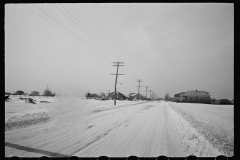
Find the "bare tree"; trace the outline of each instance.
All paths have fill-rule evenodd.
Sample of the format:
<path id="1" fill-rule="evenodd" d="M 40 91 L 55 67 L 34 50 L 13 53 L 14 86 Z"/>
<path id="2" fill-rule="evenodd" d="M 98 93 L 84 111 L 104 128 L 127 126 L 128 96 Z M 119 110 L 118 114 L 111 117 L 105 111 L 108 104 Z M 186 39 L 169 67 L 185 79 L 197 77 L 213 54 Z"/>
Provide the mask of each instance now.
<path id="1" fill-rule="evenodd" d="M 168 100 L 170 98 L 168 93 L 164 96 L 164 100 Z"/>

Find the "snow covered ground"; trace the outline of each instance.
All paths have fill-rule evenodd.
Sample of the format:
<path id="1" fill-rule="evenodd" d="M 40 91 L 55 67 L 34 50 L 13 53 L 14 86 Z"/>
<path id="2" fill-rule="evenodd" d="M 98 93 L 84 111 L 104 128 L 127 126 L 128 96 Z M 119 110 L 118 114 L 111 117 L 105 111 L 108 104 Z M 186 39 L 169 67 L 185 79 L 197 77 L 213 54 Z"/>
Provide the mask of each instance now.
<path id="1" fill-rule="evenodd" d="M 53 157 L 73 156 L 86 157 L 98 157 L 104 155 L 110 157 L 127 157 L 133 155 L 140 157 L 156 157 L 163 155 L 170 157 L 178 156 L 188 156 L 192 154 L 199 156 L 210 156 L 227 155 L 224 151 L 213 145 L 189 120 L 185 118 L 183 113 L 190 116 L 193 116 L 194 111 L 188 113 L 180 110 L 178 104 L 163 102 L 127 101 L 117 101 L 117 106 L 113 106 L 113 100 L 103 101 L 89 99 L 82 99 L 78 97 L 67 97 L 31 98 L 36 99 L 36 104 L 27 103 L 24 101 L 19 101 L 17 97 L 10 96 L 11 102 L 5 102 L 5 156 L 34 157 L 46 156 Z M 52 103 L 39 103 L 44 100 Z M 229 123 L 222 120 L 220 123 Z M 212 123 L 213 126 L 220 125 Z"/>
<path id="2" fill-rule="evenodd" d="M 217 147 L 226 155 L 231 156 L 233 155 L 234 147 L 234 116 L 233 118 L 234 112 L 234 106 L 232 105 L 219 105 L 203 104 L 181 103 L 168 102 L 168 105 L 174 110 L 181 115 L 186 120 L 195 128 L 209 141 L 216 147 Z"/>

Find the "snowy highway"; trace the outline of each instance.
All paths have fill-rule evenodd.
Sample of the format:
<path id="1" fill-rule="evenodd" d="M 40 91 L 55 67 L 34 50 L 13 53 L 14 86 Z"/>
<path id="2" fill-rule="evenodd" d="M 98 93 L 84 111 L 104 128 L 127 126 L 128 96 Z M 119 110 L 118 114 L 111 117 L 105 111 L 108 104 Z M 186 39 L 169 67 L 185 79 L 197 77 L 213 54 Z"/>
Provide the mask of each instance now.
<path id="1" fill-rule="evenodd" d="M 183 157 L 191 155 L 200 156 L 212 156 L 214 157 L 225 154 L 215 147 L 202 135 L 186 120 L 172 108 L 169 102 L 159 101 L 149 102 L 120 101 L 116 103 L 124 104 L 117 107 L 103 108 L 99 109 L 97 106 L 107 106 L 114 101 L 79 100 L 73 98 L 58 100 L 51 104 L 37 104 L 37 109 L 45 109 L 51 119 L 42 124 L 30 125 L 24 128 L 20 127 L 5 131 L 5 156 L 8 157 L 14 156 L 25 157 L 55 156 L 59 157 L 66 156 L 91 157 L 107 156 L 110 157 L 127 157 L 133 155 L 140 157 L 156 157 L 163 155 L 170 157 Z"/>

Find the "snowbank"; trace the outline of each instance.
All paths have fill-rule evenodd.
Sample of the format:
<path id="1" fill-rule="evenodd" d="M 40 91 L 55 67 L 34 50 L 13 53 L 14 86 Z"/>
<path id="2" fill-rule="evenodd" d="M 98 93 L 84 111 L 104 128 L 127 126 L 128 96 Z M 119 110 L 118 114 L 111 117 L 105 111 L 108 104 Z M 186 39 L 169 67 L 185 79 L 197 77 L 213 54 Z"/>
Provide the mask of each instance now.
<path id="1" fill-rule="evenodd" d="M 222 153 L 210 143 L 206 140 L 204 136 L 202 135 L 184 119 L 181 115 L 174 111 L 175 110 L 170 109 L 169 111 L 173 122 L 177 131 L 178 139 L 182 142 L 183 146 L 183 148 L 186 157 L 192 155 L 199 157 L 216 157 L 220 155 L 222 155 Z"/>
<path id="2" fill-rule="evenodd" d="M 23 128 L 40 123 L 44 123 L 48 121 L 49 121 L 50 117 L 45 113 L 47 112 L 41 112 L 39 113 L 27 114 L 23 116 L 14 116 L 8 119 L 6 123 L 5 124 L 5 131 L 17 128 Z"/>
<path id="3" fill-rule="evenodd" d="M 15 96 L 15 97 L 11 95 L 10 98 L 11 99 L 7 102 L 5 102 L 5 123 L 7 122 L 9 118 L 14 117 L 19 117 L 23 116 L 27 114 L 31 114 L 43 112 L 48 112 L 48 106 L 56 101 L 56 98 L 54 97 L 47 97 L 49 98 L 43 97 L 34 97 L 36 98 L 30 97 L 31 98 L 32 98 L 36 104 L 30 103 L 27 100 L 23 99 L 19 99 L 21 96 Z M 47 101 L 51 103 L 44 104 L 46 103 L 41 103 L 41 101 Z M 29 98 L 28 96 L 24 97 L 22 96 L 22 98 Z"/>
<path id="4" fill-rule="evenodd" d="M 180 103 L 168 102 L 169 106 L 175 111 L 181 115 L 186 120 L 201 134 L 215 147 L 219 148 L 219 150 L 228 156 L 233 156 L 234 148 L 234 136 L 233 113 L 233 105 L 216 105 L 204 104 L 184 103 Z"/>

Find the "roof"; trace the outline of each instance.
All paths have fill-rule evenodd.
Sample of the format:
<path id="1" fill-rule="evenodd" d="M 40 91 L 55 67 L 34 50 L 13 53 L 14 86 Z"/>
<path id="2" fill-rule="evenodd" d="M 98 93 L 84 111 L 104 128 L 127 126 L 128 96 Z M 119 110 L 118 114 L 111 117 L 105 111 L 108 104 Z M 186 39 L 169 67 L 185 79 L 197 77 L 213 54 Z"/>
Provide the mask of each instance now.
<path id="1" fill-rule="evenodd" d="M 207 93 L 209 92 L 203 91 L 196 91 L 198 92 L 194 91 L 188 91 L 184 93 L 181 95 L 186 96 L 211 96 Z"/>
<path id="2" fill-rule="evenodd" d="M 137 93 L 129 93 L 129 97 L 131 96 L 135 96 L 139 94 Z M 143 96 L 141 94 L 138 95 Z"/>
<path id="3" fill-rule="evenodd" d="M 32 91 L 32 93 L 41 93 L 37 91 L 36 91 Z"/>
<path id="4" fill-rule="evenodd" d="M 121 93 L 117 91 L 116 90 L 116 94 L 119 94 L 124 96 L 125 95 Z M 108 93 L 111 94 L 115 94 L 115 92 L 110 92 L 112 93 Z"/>
<path id="5" fill-rule="evenodd" d="M 180 97 L 181 93 L 182 94 L 186 92 L 181 92 L 179 93 L 174 95 L 174 97 Z"/>
<path id="6" fill-rule="evenodd" d="M 204 91 L 190 90 L 189 91 L 181 92 L 177 94 L 174 95 L 174 97 L 179 97 L 180 95 L 185 96 L 210 96 L 209 93 L 210 92 Z"/>
<path id="7" fill-rule="evenodd" d="M 205 91 L 194 90 L 190 90 L 185 92 L 199 92 L 209 94 L 209 92 Z"/>
<path id="8" fill-rule="evenodd" d="M 137 94 L 135 93 L 129 93 L 129 96 L 133 96 Z"/>
<path id="9" fill-rule="evenodd" d="M 23 91 L 19 90 L 14 93 L 25 93 Z"/>
<path id="10" fill-rule="evenodd" d="M 129 96 L 133 96 L 137 94 L 135 93 L 129 93 Z"/>

